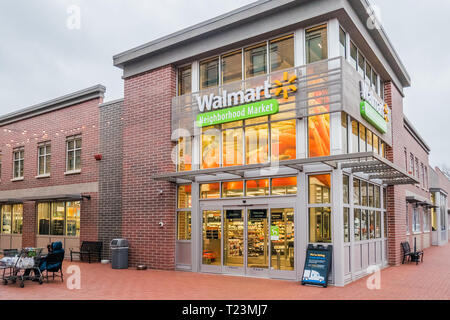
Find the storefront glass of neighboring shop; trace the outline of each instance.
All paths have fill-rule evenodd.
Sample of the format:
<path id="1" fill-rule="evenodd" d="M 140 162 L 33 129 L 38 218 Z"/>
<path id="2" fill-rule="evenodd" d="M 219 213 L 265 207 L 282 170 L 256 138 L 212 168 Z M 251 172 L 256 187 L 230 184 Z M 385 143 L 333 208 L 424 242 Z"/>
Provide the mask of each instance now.
<path id="1" fill-rule="evenodd" d="M 331 234 L 331 174 L 318 174 L 316 175 L 311 175 L 308 177 L 309 185 L 309 205 L 308 203 L 309 211 L 309 241 L 313 243 L 332 243 Z"/>
<path id="2" fill-rule="evenodd" d="M 38 203 L 37 207 L 38 223 L 38 235 L 66 236 L 73 237 L 79 237 L 80 233 L 80 201 L 73 201 L 71 202 L 50 202 Z"/>
<path id="3" fill-rule="evenodd" d="M 1 234 L 22 234 L 23 220 L 23 204 L 15 204 L 13 205 L 2 205 L 1 210 Z"/>
<path id="4" fill-rule="evenodd" d="M 180 185 L 178 187 L 177 202 L 178 200 L 177 213 L 177 240 L 191 240 L 191 209 L 192 205 L 191 190 L 191 185 Z"/>

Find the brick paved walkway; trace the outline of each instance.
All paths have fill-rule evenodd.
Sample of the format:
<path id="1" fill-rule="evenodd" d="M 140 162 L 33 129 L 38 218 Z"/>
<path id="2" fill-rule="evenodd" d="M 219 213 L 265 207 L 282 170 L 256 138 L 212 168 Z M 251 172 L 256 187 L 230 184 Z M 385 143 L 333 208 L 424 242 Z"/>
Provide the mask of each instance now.
<path id="1" fill-rule="evenodd" d="M 82 278 L 80 290 L 68 290 L 66 284 L 56 281 L 40 286 L 34 282 L 26 282 L 26 286 L 22 289 L 17 285 L 0 286 L 0 299 L 139 299 L 216 299 L 220 300 L 243 299 L 257 300 L 262 299 L 278 299 L 282 300 L 293 299 L 441 299 L 450 300 L 450 244 L 443 247 L 433 247 L 425 250 L 425 262 L 417 266 L 413 264 L 387 268 L 381 272 L 381 290 L 369 290 L 366 286 L 366 279 L 359 280 L 343 288 L 329 287 L 327 289 L 301 286 L 298 282 L 203 274 L 196 273 L 152 270 L 143 271 L 129 270 L 112 270 L 109 265 L 76 263 L 81 268 Z M 69 266 L 71 262 L 65 262 L 65 269 Z"/>

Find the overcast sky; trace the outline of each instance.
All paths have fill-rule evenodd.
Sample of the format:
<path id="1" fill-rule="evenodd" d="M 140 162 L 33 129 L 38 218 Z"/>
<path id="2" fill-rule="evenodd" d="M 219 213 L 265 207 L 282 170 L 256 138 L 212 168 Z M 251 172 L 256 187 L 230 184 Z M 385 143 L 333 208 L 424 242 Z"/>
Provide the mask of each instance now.
<path id="1" fill-rule="evenodd" d="M 112 66 L 112 56 L 116 54 L 191 25 L 227 12 L 254 1 L 252 0 L 166 0 L 162 1 L 148 0 L 0 0 L 0 115 L 4 114 L 78 90 L 100 83 L 107 87 L 106 101 L 123 97 L 123 84 L 120 70 Z M 380 8 L 380 18 L 383 26 L 412 78 L 412 87 L 405 90 L 404 112 L 432 149 L 430 164 L 435 165 L 450 164 L 450 122 L 450 64 L 447 20 L 450 13 L 450 1 L 436 0 L 370 0 Z M 81 24 L 79 29 L 68 29 L 67 22 L 71 16 L 67 11 L 73 4 L 81 8 Z"/>

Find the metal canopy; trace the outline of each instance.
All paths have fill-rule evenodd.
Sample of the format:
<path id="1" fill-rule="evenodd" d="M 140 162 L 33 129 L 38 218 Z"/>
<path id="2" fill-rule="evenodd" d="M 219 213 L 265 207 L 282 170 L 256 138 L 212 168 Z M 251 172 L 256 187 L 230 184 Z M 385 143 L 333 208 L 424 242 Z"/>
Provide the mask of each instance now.
<path id="1" fill-rule="evenodd" d="M 25 197 L 19 200 L 22 202 L 23 201 L 79 201 L 84 199 L 85 198 L 89 200 L 92 198 L 88 195 L 76 194 L 62 194 L 60 195 L 43 196 Z"/>
<path id="2" fill-rule="evenodd" d="M 152 176 L 151 178 L 155 180 L 169 181 L 175 183 L 184 180 L 195 182 L 199 176 L 207 176 L 213 179 L 222 174 L 229 174 L 234 175 L 239 178 L 251 177 L 250 173 L 263 169 L 267 170 L 279 168 L 290 168 L 299 171 L 303 171 L 303 165 L 325 164 L 334 169 L 340 168 L 345 169 L 351 169 L 354 173 L 358 172 L 364 174 L 368 174 L 370 179 L 377 179 L 382 180 L 383 184 L 389 185 L 412 184 L 420 183 L 417 179 L 398 166 L 380 156 L 374 152 L 360 153 L 337 155 L 322 157 L 299 159 L 281 161 L 277 163 L 268 163 L 208 169 L 179 172 L 165 173 Z"/>
<path id="3" fill-rule="evenodd" d="M 21 199 L 17 199 L 10 198 L 6 199 L 0 199 L 0 204 L 18 204 L 23 202 L 23 200 Z"/>

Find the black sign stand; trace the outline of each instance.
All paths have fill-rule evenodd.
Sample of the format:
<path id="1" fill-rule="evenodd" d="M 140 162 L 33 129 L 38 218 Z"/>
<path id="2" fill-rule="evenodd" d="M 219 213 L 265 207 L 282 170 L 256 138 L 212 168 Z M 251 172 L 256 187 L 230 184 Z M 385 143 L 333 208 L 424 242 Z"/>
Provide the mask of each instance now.
<path id="1" fill-rule="evenodd" d="M 332 252 L 332 244 L 325 247 L 322 245 L 318 245 L 316 246 L 312 244 L 308 245 L 303 273 L 302 278 L 301 284 L 304 285 L 308 284 L 309 285 L 321 286 L 326 288 L 328 283 L 329 274 L 331 270 Z"/>

